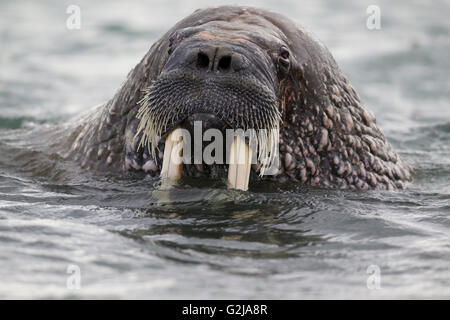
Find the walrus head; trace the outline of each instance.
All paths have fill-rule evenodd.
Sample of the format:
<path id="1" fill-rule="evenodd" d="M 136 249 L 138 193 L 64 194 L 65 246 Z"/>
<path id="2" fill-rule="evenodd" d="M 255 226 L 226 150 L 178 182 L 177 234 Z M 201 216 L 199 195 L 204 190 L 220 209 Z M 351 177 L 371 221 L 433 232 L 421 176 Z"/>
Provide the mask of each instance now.
<path id="1" fill-rule="evenodd" d="M 290 54 L 287 43 L 268 30 L 271 25 L 262 23 L 261 18 L 249 18 L 255 22 L 249 29 L 249 23 L 241 26 L 229 21 L 217 21 L 176 30 L 169 38 L 168 55 L 167 60 L 158 78 L 145 92 L 138 115 L 140 122 L 137 133 L 141 137 L 140 146 L 149 148 L 156 159 L 156 149 L 161 137 L 167 141 L 168 134 L 178 127 L 189 129 L 192 134 L 193 123 L 201 121 L 202 130 L 219 129 L 226 136 L 224 129 L 240 129 L 245 132 L 253 132 L 256 140 L 254 154 L 258 153 L 257 159 L 268 159 L 264 166 L 258 165 L 260 175 L 267 174 L 266 168 L 273 167 L 274 163 L 269 162 L 279 160 L 274 154 L 278 152 L 278 134 L 281 121 L 280 104 L 280 93 L 281 83 L 290 73 Z M 249 180 L 250 170 L 249 162 L 247 169 L 239 173 L 240 179 Z M 171 154 L 165 152 L 163 162 L 168 162 Z M 238 17 L 242 18 L 242 14 L 247 14 L 245 9 Z M 245 146 L 239 150 L 247 151 Z M 248 156 L 248 162 L 253 160 Z M 242 188 L 247 188 L 246 182 Z"/>
<path id="2" fill-rule="evenodd" d="M 146 91 L 138 116 L 141 120 L 137 133 L 142 134 L 141 145 L 151 148 L 153 158 L 160 137 L 166 137 L 176 126 L 192 129 L 195 121 L 201 122 L 202 130 L 228 128 L 232 129 L 253 130 L 258 140 L 260 158 L 269 154 L 261 155 L 262 151 L 268 153 L 276 147 L 278 138 L 272 139 L 274 132 L 278 133 L 281 118 L 278 95 L 280 81 L 289 73 L 289 52 L 285 44 L 274 37 L 270 40 L 263 30 L 242 33 L 230 32 L 230 24 L 226 22 L 210 24 L 177 30 L 169 39 L 168 59 L 159 77 Z M 278 50 L 274 56 L 270 49 L 275 46 Z M 169 161 L 170 154 L 166 153 L 163 161 Z M 250 174 L 249 169 L 246 174 Z"/>
<path id="3" fill-rule="evenodd" d="M 177 24 L 155 43 L 139 64 L 130 73 L 127 80 L 115 96 L 99 111 L 98 122 L 84 127 L 76 136 L 70 152 L 86 166 L 104 171 L 122 170 L 179 177 L 183 174 L 216 176 L 228 171 L 228 178 L 233 175 L 231 186 L 246 190 L 250 175 L 256 178 L 269 166 L 276 164 L 276 170 L 270 173 L 272 178 L 282 180 L 289 179 L 302 184 L 359 188 L 393 189 L 403 186 L 403 181 L 409 180 L 411 168 L 402 162 L 377 126 L 374 115 L 362 106 L 358 96 L 343 75 L 326 47 L 286 17 L 269 11 L 243 7 L 226 6 L 197 11 Z M 243 166 L 229 166 L 202 162 L 186 163 L 187 157 L 183 155 L 184 163 L 173 164 L 169 159 L 178 145 L 179 130 L 193 133 L 196 123 L 201 121 L 201 130 L 213 129 L 220 132 L 230 129 L 253 130 L 253 135 L 227 142 L 234 157 L 245 159 Z M 250 144 L 251 137 L 256 138 L 256 149 Z M 254 158 L 258 159 L 251 168 L 249 158 Z M 79 156 L 80 149 L 84 149 L 84 156 Z M 262 164 L 261 159 L 270 159 Z"/>

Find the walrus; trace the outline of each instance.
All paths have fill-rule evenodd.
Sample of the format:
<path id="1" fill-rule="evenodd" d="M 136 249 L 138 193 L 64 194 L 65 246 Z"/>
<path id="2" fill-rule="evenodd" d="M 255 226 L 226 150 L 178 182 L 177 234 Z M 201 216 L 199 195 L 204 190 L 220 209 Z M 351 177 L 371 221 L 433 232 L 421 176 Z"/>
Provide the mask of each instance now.
<path id="1" fill-rule="evenodd" d="M 79 163 L 82 168 L 101 173 L 161 176 L 177 180 L 183 176 L 207 176 L 219 179 L 227 176 L 230 188 L 246 190 L 252 182 L 261 179 L 292 182 L 303 185 L 359 189 L 402 189 L 411 178 L 412 168 L 401 160 L 377 125 L 374 114 L 363 106 L 358 96 L 325 46 L 285 16 L 270 11 L 249 7 L 223 6 L 198 10 L 179 22 L 158 40 L 130 73 L 122 86 L 111 99 L 69 126 L 63 154 L 65 158 Z M 173 138 L 182 129 L 192 132 L 193 124 L 200 121 L 202 130 L 212 128 L 221 132 L 226 129 L 254 129 L 256 133 L 267 132 L 258 137 L 258 150 L 250 149 L 248 140 L 235 138 L 230 144 L 235 157 L 245 155 L 243 164 L 209 163 L 171 163 L 169 157 L 181 139 Z M 246 161 L 252 152 L 256 154 L 278 154 L 275 171 L 268 175 L 261 174 L 263 165 Z"/>

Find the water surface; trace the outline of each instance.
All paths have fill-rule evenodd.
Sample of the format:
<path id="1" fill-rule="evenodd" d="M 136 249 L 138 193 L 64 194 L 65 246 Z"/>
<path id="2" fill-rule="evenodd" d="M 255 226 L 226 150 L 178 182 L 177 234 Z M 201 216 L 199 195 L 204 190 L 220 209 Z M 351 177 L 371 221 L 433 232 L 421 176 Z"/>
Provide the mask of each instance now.
<path id="1" fill-rule="evenodd" d="M 285 14 L 310 30 L 327 45 L 366 105 L 377 115 L 378 123 L 401 156 L 415 168 L 414 181 L 407 189 L 395 192 L 334 190 L 279 184 L 260 183 L 252 185 L 249 192 L 228 191 L 221 181 L 185 180 L 183 185 L 170 192 L 158 190 L 158 180 L 98 177 L 63 162 L 59 155 L 40 151 L 49 141 L 44 132 L 54 124 L 62 122 L 110 98 L 155 40 L 176 22 L 197 8 L 219 3 L 215 1 L 144 2 L 132 1 L 77 1 L 83 13 L 81 30 L 66 30 L 66 8 L 72 2 L 48 1 L 0 1 L 0 298 L 309 298 L 450 298 L 450 68 L 449 1 L 428 3 L 405 1 L 362 1 L 351 5 L 337 0 L 241 2 L 268 8 Z M 369 31 L 366 27 L 366 7 L 371 4 L 380 5 L 382 17 L 382 30 Z M 67 288 L 68 269 L 73 264 L 81 269 L 81 290 Z M 381 271 L 381 289 L 367 285 L 369 265 Z"/>

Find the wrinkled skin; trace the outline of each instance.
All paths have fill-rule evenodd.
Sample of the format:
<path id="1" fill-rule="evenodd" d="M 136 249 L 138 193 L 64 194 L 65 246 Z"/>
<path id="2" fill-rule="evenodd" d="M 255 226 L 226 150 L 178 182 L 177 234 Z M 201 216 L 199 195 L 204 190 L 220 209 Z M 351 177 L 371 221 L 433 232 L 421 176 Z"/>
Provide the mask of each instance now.
<path id="1" fill-rule="evenodd" d="M 139 133 L 137 136 L 139 101 L 144 97 L 146 89 L 152 88 L 155 98 L 164 98 L 166 110 L 171 107 L 171 101 L 184 101 L 184 110 L 165 127 L 166 131 L 189 115 L 199 112 L 220 114 L 220 118 L 232 128 L 258 126 L 249 119 L 273 112 L 276 107 L 281 115 L 279 148 L 280 152 L 280 165 L 276 175 L 263 177 L 253 174 L 251 179 L 265 179 L 288 180 L 307 185 L 343 187 L 362 189 L 401 189 L 410 178 L 411 168 L 402 162 L 377 126 L 374 115 L 362 106 L 359 97 L 343 75 L 328 50 L 320 43 L 285 17 L 265 10 L 239 7 L 222 7 L 197 11 L 177 24 L 155 43 L 141 61 L 129 74 L 127 80 L 112 99 L 72 125 L 66 145 L 65 156 L 80 163 L 83 168 L 99 172 L 123 174 L 129 172 L 159 175 L 164 144 L 161 138 L 154 160 L 148 147 L 138 148 Z M 184 175 L 215 175 L 217 166 L 184 165 Z M 224 107 L 220 102 L 229 101 L 228 107 L 245 100 L 240 108 L 232 109 L 231 114 L 221 113 Z M 192 89 L 199 86 L 201 93 L 197 101 Z M 250 93 L 244 98 L 247 88 Z M 189 80 L 176 81 L 184 77 Z M 260 106 L 260 110 L 250 107 Z"/>

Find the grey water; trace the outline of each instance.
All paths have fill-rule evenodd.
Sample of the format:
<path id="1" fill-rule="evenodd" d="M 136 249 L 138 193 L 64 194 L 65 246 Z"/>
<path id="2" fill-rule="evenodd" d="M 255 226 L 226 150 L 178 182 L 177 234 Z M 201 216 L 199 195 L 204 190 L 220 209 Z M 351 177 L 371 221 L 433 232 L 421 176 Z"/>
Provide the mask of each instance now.
<path id="1" fill-rule="evenodd" d="M 352 3 L 328 0 L 302 1 L 242 1 L 238 3 L 267 8 L 284 14 L 309 30 L 327 46 L 367 107 L 376 114 L 378 123 L 403 159 L 415 167 L 414 180 L 406 189 L 392 192 L 322 189 L 289 184 L 257 183 L 247 192 L 229 191 L 222 182 L 190 180 L 170 192 L 158 190 L 156 179 L 137 180 L 96 176 L 65 163 L 58 155 L 41 150 L 49 141 L 40 133 L 109 99 L 152 44 L 173 24 L 198 8 L 226 3 L 206 0 L 180 1 L 10 1 L 0 0 L 0 298 L 121 298 L 148 298 L 152 299 L 205 298 L 291 299 L 308 298 L 450 298 L 450 1 L 391 1 L 365 0 Z M 75 3 L 81 8 L 81 29 L 68 29 L 66 8 Z M 378 5 L 381 13 L 381 29 L 369 30 L 366 25 L 368 5 Z M 40 147 L 29 141 L 41 138 Z M 80 280 L 79 287 L 72 284 L 75 276 Z"/>

